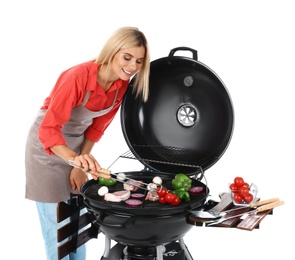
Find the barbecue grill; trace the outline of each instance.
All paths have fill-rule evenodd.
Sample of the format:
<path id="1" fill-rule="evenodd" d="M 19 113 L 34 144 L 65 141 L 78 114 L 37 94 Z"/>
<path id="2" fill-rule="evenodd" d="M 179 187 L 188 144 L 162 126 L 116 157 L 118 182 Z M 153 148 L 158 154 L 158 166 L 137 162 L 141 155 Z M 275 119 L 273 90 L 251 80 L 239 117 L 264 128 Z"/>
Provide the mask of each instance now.
<path id="1" fill-rule="evenodd" d="M 129 207 L 123 202 L 109 202 L 97 194 L 100 187 L 97 181 L 91 180 L 85 183 L 81 188 L 83 205 L 87 207 L 93 227 L 106 236 L 106 248 L 101 260 L 114 259 L 123 260 L 144 259 L 149 260 L 178 259 L 193 260 L 182 238 L 193 226 L 188 222 L 189 210 L 203 207 L 209 193 L 209 189 L 204 175 L 205 171 L 217 162 L 228 147 L 233 132 L 234 118 L 233 106 L 228 91 L 219 77 L 207 66 L 198 61 L 197 51 L 186 47 L 179 47 L 171 50 L 168 56 L 151 62 L 150 79 L 150 95 L 148 101 L 144 103 L 135 97 L 132 88 L 135 78 L 130 82 L 129 87 L 123 101 L 121 111 L 121 124 L 124 137 L 130 150 L 119 158 L 140 160 L 144 167 L 141 171 L 125 172 L 127 177 L 147 183 L 151 183 L 154 176 L 159 176 L 163 181 L 163 186 L 172 190 L 171 181 L 177 173 L 184 173 L 192 179 L 193 186 L 202 186 L 204 191 L 200 194 L 192 195 L 190 201 L 182 201 L 179 205 L 161 204 L 156 201 L 144 201 L 140 207 Z M 118 182 L 109 188 L 111 192 L 122 190 L 122 183 Z M 174 55 L 178 51 L 186 51 L 192 53 L 192 58 Z M 115 247 L 109 248 L 112 240 L 118 242 Z M 146 190 L 140 190 L 146 195 Z"/>

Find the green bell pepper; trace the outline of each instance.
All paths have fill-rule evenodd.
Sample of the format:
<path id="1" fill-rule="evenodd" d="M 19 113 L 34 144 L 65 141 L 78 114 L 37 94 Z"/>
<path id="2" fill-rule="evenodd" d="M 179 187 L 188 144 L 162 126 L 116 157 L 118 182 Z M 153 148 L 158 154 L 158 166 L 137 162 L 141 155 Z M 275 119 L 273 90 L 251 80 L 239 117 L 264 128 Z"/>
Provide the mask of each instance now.
<path id="1" fill-rule="evenodd" d="M 174 179 L 172 181 L 172 185 L 176 195 L 178 195 L 181 200 L 188 201 L 190 200 L 190 196 L 188 192 L 188 191 L 191 187 L 192 183 L 192 180 L 186 175 L 182 173 L 178 173 L 180 174 L 176 174 Z"/>
<path id="2" fill-rule="evenodd" d="M 99 181 L 98 181 L 100 185 L 105 186 L 111 186 L 115 184 L 116 182 L 116 180 L 114 179 L 108 179 L 101 177 L 99 177 Z"/>
<path id="3" fill-rule="evenodd" d="M 186 188 L 180 188 L 174 191 L 176 195 L 181 199 L 179 200 L 186 201 L 190 201 L 190 196 L 189 192 L 184 189 Z"/>
<path id="4" fill-rule="evenodd" d="M 184 188 L 187 192 L 191 187 L 192 183 L 192 180 L 186 175 L 182 173 L 178 173 L 180 174 L 176 174 L 175 177 L 172 181 L 172 185 L 175 191 L 176 190 L 180 188 Z"/>

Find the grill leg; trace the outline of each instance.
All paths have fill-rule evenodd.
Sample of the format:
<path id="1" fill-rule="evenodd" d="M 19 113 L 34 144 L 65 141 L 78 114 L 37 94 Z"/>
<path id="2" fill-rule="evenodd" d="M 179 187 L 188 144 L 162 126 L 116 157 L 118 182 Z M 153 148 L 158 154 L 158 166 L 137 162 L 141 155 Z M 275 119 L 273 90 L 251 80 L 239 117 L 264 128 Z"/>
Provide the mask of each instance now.
<path id="1" fill-rule="evenodd" d="M 185 259 L 188 260 L 193 260 L 193 259 L 186 246 L 182 237 L 180 240 L 179 238 L 179 242 L 180 246 L 184 251 L 185 255 Z"/>
<path id="2" fill-rule="evenodd" d="M 111 239 L 109 237 L 105 236 L 105 247 L 103 255 L 103 257 L 107 258 L 109 256 L 111 245 Z"/>
<path id="3" fill-rule="evenodd" d="M 165 252 L 165 247 L 163 245 L 159 245 L 156 247 L 157 259 L 158 260 L 163 260 L 163 252 Z"/>

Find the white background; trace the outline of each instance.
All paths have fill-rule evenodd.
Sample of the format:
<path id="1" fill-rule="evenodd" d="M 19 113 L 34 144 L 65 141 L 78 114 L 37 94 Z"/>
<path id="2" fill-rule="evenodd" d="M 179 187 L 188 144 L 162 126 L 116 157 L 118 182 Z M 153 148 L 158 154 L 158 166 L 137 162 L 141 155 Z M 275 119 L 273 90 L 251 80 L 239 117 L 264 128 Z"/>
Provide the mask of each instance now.
<path id="1" fill-rule="evenodd" d="M 97 55 L 105 41 L 116 28 L 123 26 L 136 26 L 145 33 L 149 41 L 152 61 L 166 56 L 173 47 L 186 46 L 198 50 L 199 60 L 215 71 L 225 84 L 231 96 L 235 112 L 235 127 L 231 143 L 222 158 L 212 167 L 205 172 L 212 195 L 216 196 L 223 191 L 227 191 L 227 185 L 238 175 L 250 182 L 254 182 L 259 186 L 259 198 L 280 197 L 286 204 L 274 210 L 274 214 L 265 218 L 259 228 L 251 232 L 231 229 L 193 227 L 184 239 L 194 259 L 238 259 L 242 260 L 255 259 L 288 259 L 293 258 L 292 239 L 294 232 L 293 216 L 294 212 L 294 133 L 294 70 L 295 50 L 294 31 L 295 19 L 292 1 L 251 1 L 196 1 L 176 1 L 172 0 L 150 1 L 82 1 L 70 0 L 32 1 L 32 0 L 0 1 L 0 26 L 1 30 L 0 53 L 1 72 L 0 76 L 1 90 L 1 199 L 1 255 L 6 255 L 8 259 L 16 259 L 21 255 L 23 259 L 45 259 L 41 234 L 34 203 L 24 199 L 25 178 L 24 165 L 24 149 L 27 132 L 36 113 L 61 72 L 69 67 L 90 59 Z M 105 168 L 118 156 L 127 149 L 121 130 L 119 117 L 117 117 L 95 149 L 94 154 Z M 99 235 L 98 239 L 92 239 L 88 244 L 88 260 L 100 259 L 104 246 L 103 235 Z"/>

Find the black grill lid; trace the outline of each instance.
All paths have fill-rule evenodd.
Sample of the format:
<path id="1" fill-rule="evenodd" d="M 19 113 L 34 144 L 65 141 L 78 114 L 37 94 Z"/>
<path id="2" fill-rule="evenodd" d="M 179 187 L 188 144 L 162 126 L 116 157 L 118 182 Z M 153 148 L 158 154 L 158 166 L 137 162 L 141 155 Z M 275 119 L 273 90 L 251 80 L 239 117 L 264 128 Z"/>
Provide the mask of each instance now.
<path id="1" fill-rule="evenodd" d="M 220 159 L 228 146 L 232 135 L 234 123 L 234 115 L 232 103 L 228 92 L 222 81 L 210 68 L 196 60 L 197 54 L 195 50 L 185 47 L 180 47 L 172 50 L 168 56 L 151 62 L 150 69 L 150 93 L 148 101 L 144 103 L 132 93 L 132 86 L 135 78 L 130 82 L 128 90 L 123 100 L 121 111 L 121 124 L 124 137 L 132 153 L 139 160 L 148 168 L 155 171 L 174 173 L 182 172 L 188 174 L 204 171 Z M 192 51 L 193 58 L 174 56 L 174 53 L 179 50 Z"/>

